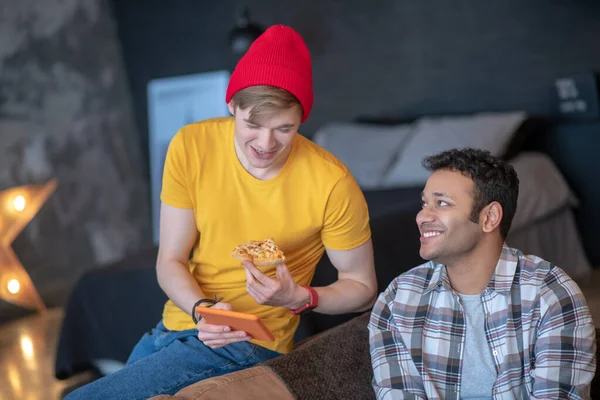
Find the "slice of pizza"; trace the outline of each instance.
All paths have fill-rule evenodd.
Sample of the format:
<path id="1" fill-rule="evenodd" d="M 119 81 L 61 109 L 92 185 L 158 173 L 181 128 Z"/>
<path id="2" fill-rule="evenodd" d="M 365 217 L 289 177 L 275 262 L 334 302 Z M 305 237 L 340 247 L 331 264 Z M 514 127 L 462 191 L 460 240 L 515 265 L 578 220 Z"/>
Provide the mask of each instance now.
<path id="1" fill-rule="evenodd" d="M 282 251 L 277 246 L 272 238 L 269 238 L 262 241 L 258 241 L 252 240 L 240 245 L 236 246 L 232 253 L 233 257 L 241 261 L 248 261 L 252 263 L 256 266 L 266 266 L 281 263 L 285 261 L 285 257 Z"/>

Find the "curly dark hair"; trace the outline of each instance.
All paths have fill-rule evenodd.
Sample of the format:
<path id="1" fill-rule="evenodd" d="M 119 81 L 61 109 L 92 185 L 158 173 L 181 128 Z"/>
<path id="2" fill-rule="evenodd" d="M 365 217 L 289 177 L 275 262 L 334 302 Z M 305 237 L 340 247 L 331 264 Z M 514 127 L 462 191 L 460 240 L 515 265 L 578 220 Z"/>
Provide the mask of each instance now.
<path id="1" fill-rule="evenodd" d="M 503 216 L 500 225 L 500 233 L 503 238 L 507 236 L 516 210 L 519 187 L 518 175 L 512 166 L 502 160 L 491 155 L 490 151 L 470 148 L 464 148 L 445 151 L 425 158 L 421 164 L 429 171 L 446 170 L 457 171 L 473 180 L 475 187 L 473 191 L 473 206 L 470 216 L 471 221 L 478 223 L 479 214 L 483 208 L 495 200 L 502 206 Z"/>

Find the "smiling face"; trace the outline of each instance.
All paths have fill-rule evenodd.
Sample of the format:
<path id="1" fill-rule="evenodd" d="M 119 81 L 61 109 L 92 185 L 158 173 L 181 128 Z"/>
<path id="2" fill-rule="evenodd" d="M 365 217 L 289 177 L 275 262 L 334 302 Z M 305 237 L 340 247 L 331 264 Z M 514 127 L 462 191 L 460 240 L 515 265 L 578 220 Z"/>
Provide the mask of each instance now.
<path id="1" fill-rule="evenodd" d="M 422 209 L 417 215 L 416 219 L 421 235 L 420 256 L 426 260 L 431 260 L 447 265 L 466 256 L 473 251 L 482 238 L 484 233 L 479 224 L 472 221 L 470 216 L 473 205 L 473 196 L 474 184 L 472 180 L 459 172 L 447 170 L 439 170 L 432 173 L 427 182 L 422 195 Z"/>
<path id="2" fill-rule="evenodd" d="M 288 108 L 263 116 L 257 120 L 251 118 L 250 112 L 252 108 L 241 109 L 230 103 L 229 108 L 235 119 L 235 138 L 236 152 L 240 161 L 246 170 L 258 178 L 268 178 L 279 171 L 285 163 L 292 147 L 293 141 L 301 121 L 302 113 L 297 107 Z"/>

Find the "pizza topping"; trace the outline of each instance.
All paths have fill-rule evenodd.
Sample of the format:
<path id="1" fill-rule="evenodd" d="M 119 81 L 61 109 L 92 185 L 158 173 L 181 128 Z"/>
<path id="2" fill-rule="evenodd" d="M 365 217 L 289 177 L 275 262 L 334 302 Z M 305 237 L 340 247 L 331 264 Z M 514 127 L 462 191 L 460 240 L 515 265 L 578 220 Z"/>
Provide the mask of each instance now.
<path id="1" fill-rule="evenodd" d="M 272 238 L 269 238 L 262 241 L 251 240 L 241 245 L 236 246 L 233 252 L 233 256 L 239 259 L 250 261 L 256 264 L 261 263 L 271 263 L 282 262 L 285 258 L 283 253 L 277 246 Z"/>

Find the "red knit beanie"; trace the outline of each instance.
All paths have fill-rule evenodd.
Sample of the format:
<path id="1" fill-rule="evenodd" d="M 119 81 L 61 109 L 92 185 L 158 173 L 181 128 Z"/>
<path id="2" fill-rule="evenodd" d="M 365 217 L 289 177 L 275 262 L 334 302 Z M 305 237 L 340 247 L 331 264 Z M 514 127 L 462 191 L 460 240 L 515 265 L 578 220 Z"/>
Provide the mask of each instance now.
<path id="1" fill-rule="evenodd" d="M 251 86 L 266 85 L 284 89 L 296 97 L 303 108 L 302 123 L 308 118 L 313 104 L 314 95 L 312 85 L 312 68 L 310 56 L 307 46 L 299 34 L 291 28 L 283 25 L 276 25 L 270 27 L 254 41 L 246 53 L 239 61 L 230 78 L 226 94 L 226 103 L 229 103 L 234 94 L 243 89 Z"/>

